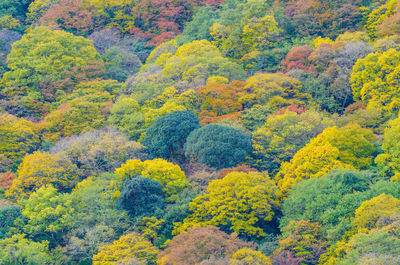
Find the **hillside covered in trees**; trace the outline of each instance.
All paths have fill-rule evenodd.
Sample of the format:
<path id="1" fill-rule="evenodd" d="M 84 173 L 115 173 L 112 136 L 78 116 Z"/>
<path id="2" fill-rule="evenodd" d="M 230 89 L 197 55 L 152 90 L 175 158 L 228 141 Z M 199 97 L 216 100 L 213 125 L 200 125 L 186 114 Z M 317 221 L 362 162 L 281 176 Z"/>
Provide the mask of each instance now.
<path id="1" fill-rule="evenodd" d="M 0 265 L 388 265 L 400 265 L 400 0 L 0 0 Z"/>

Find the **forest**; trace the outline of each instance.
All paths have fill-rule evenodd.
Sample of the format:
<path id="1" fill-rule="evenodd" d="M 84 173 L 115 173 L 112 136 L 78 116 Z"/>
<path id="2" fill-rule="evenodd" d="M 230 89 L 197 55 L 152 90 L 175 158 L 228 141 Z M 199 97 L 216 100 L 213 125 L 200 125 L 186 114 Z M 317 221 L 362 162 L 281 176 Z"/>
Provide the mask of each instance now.
<path id="1" fill-rule="evenodd" d="M 400 265 L 400 0 L 0 0 L 0 265 Z"/>

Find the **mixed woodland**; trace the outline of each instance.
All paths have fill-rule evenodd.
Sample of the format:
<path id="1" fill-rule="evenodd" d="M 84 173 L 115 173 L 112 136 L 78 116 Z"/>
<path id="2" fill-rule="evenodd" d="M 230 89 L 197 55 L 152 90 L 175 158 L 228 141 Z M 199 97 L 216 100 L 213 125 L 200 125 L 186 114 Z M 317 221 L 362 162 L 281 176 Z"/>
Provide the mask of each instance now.
<path id="1" fill-rule="evenodd" d="M 0 0 L 0 265 L 354 265 L 399 265 L 400 259 L 400 0 L 23 0 Z"/>

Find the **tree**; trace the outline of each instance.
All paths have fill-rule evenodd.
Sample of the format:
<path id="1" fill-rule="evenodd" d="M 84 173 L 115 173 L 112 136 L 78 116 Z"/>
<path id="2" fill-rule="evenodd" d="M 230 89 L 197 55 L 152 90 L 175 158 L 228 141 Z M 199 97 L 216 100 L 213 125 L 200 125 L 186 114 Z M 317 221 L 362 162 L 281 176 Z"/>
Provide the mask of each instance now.
<path id="1" fill-rule="evenodd" d="M 384 153 L 377 156 L 375 161 L 380 168 L 383 175 L 393 176 L 396 172 L 400 172 L 399 161 L 400 163 L 400 144 L 398 140 L 397 140 L 400 134 L 400 118 L 399 118 L 389 121 L 389 127 L 385 129 L 384 137 L 384 141 L 382 147 Z"/>
<path id="2" fill-rule="evenodd" d="M 53 31 L 46 27 L 36 27 L 23 36 L 21 40 L 15 43 L 7 59 L 8 66 L 11 70 L 4 74 L 2 81 L 6 88 L 7 93 L 11 95 L 23 95 L 23 96 L 44 98 L 45 100 L 54 101 L 56 93 L 59 90 L 70 92 L 79 81 L 91 79 L 98 76 L 103 70 L 103 64 L 97 52 L 90 41 L 63 31 Z"/>
<path id="3" fill-rule="evenodd" d="M 135 217 L 142 216 L 152 216 L 152 215 L 156 209 L 162 209 L 165 203 L 163 196 L 162 188 L 161 184 L 157 181 L 138 176 L 131 179 L 127 179 L 124 183 L 120 195 L 117 199 L 117 206 L 130 212 L 131 215 Z"/>
<path id="4" fill-rule="evenodd" d="M 39 125 L 44 140 L 54 143 L 58 141 L 62 138 L 87 132 L 92 130 L 101 128 L 104 125 L 106 118 L 103 112 L 101 104 L 91 102 L 77 98 L 62 104 L 55 110 L 46 115 Z"/>
<path id="5" fill-rule="evenodd" d="M 71 208 L 75 208 L 72 228 L 64 236 L 66 248 L 66 253 L 73 264 L 85 261 L 92 261 L 93 255 L 96 254 L 99 247 L 106 244 L 110 244 L 128 230 L 131 224 L 128 212 L 116 208 L 115 192 L 115 181 L 117 177 L 115 174 L 107 174 L 103 173 L 95 177 L 90 177 L 77 184 L 71 194 L 72 204 Z"/>
<path id="6" fill-rule="evenodd" d="M 52 4 L 49 8 L 39 19 L 38 23 L 43 26 L 47 26 L 53 29 L 65 30 L 75 34 L 83 35 L 93 30 L 95 26 L 93 13 L 89 10 L 82 7 L 83 0 L 59 0 Z"/>
<path id="7" fill-rule="evenodd" d="M 281 238 L 279 242 L 280 247 L 274 252 L 274 255 L 278 255 L 283 252 L 283 253 L 288 252 L 300 260 L 305 264 L 316 264 L 321 254 L 324 253 L 326 246 L 325 240 L 321 232 L 321 226 L 319 223 L 315 223 L 308 221 L 300 220 L 302 221 L 293 221 L 287 226 L 283 229 Z"/>
<path id="8" fill-rule="evenodd" d="M 124 163 L 129 159 L 136 159 L 141 157 L 140 153 L 143 148 L 139 143 L 131 141 L 122 133 L 114 129 L 106 129 L 108 128 L 87 132 L 81 135 L 75 135 L 61 140 L 51 147 L 50 152 L 52 154 L 64 153 L 70 159 L 73 164 L 77 165 L 84 175 L 88 177 L 101 172 L 109 172 L 113 171 Z"/>
<path id="9" fill-rule="evenodd" d="M 39 136 L 37 134 L 37 129 L 35 125 L 31 122 L 21 118 L 18 118 L 12 115 L 4 113 L 0 113 L 0 142 L 2 143 L 0 146 L 0 164 L 6 165 L 6 169 L 13 164 L 17 164 L 24 156 L 36 150 L 40 142 Z"/>
<path id="10" fill-rule="evenodd" d="M 234 253 L 229 261 L 229 265 L 270 265 L 272 264 L 270 259 L 261 252 L 259 251 L 255 251 L 249 248 L 244 248 Z"/>
<path id="11" fill-rule="evenodd" d="M 282 69 L 284 72 L 288 72 L 292 70 L 293 69 L 301 69 L 306 70 L 309 65 L 309 61 L 308 57 L 312 54 L 312 49 L 307 45 L 302 45 L 304 46 L 297 47 L 293 47 L 290 51 L 286 56 L 284 60 L 282 60 L 281 65 L 282 65 Z"/>
<path id="12" fill-rule="evenodd" d="M 376 38 L 377 36 L 377 27 L 388 18 L 392 16 L 395 11 L 395 10 L 398 5 L 398 1 L 396 0 L 387 0 L 385 4 L 382 5 L 378 8 L 374 10 L 368 15 L 365 27 L 367 29 L 368 33 L 371 38 Z"/>
<path id="13" fill-rule="evenodd" d="M 64 192 L 71 190 L 80 179 L 80 173 L 78 169 L 63 153 L 53 155 L 46 153 L 36 152 L 25 157 L 18 169 L 16 178 L 11 187 L 7 192 L 8 196 L 15 198 L 29 197 L 29 195 L 40 188 L 45 185 L 51 184 L 58 190 Z"/>
<path id="14" fill-rule="evenodd" d="M 0 227 L 0 240 L 8 237 L 8 233 L 10 228 L 14 226 L 14 222 L 16 219 L 21 217 L 21 211 L 19 207 L 17 206 L 11 205 L 9 206 L 1 207 L 0 210 L 0 223 L 2 224 Z"/>
<path id="15" fill-rule="evenodd" d="M 293 185 L 302 180 L 320 177 L 324 175 L 333 169 L 338 168 L 345 168 L 352 167 L 339 161 L 339 157 L 340 153 L 338 149 L 327 143 L 323 145 L 313 145 L 314 140 L 311 140 L 311 142 L 297 152 L 290 162 L 283 162 L 279 171 L 276 176 L 276 180 L 284 196 L 289 192 Z"/>
<path id="16" fill-rule="evenodd" d="M 188 184 L 186 178 L 185 174 L 179 166 L 162 159 L 155 159 L 153 160 L 147 160 L 143 162 L 139 160 L 129 160 L 119 168 L 117 168 L 115 172 L 121 180 L 134 178 L 139 176 L 153 180 L 158 182 L 162 185 L 163 189 L 164 195 L 167 201 L 173 201 L 177 200 L 179 195 Z"/>
<path id="17" fill-rule="evenodd" d="M 49 242 L 47 241 L 37 242 L 27 239 L 25 234 L 14 234 L 11 238 L 1 239 L 0 242 L 0 262 L 5 265 L 24 264 L 30 264 L 34 265 L 45 264 L 50 264 L 54 261 L 49 253 Z"/>
<path id="18" fill-rule="evenodd" d="M 192 227 L 202 227 L 211 225 L 220 227 L 224 231 L 233 231 L 241 235 L 249 237 L 253 236 L 258 237 L 265 235 L 264 229 L 268 226 L 268 221 L 271 221 L 275 211 L 279 204 L 276 198 L 276 187 L 272 180 L 266 175 L 258 172 L 243 173 L 237 172 L 231 172 L 222 179 L 218 179 L 211 182 L 205 194 L 197 197 L 188 205 L 191 213 L 183 222 L 183 224 L 176 224 L 175 233 L 178 233 L 187 230 Z"/>
<path id="19" fill-rule="evenodd" d="M 250 247 L 250 245 L 239 239 L 236 234 L 229 235 L 212 226 L 205 227 L 201 227 L 193 228 L 186 232 L 174 237 L 163 252 L 159 254 L 158 264 L 163 265 L 195 265 L 207 259 L 229 257 L 241 248 L 246 247 Z"/>
<path id="20" fill-rule="evenodd" d="M 339 240 L 343 232 L 351 226 L 345 218 L 350 216 L 359 206 L 364 198 L 368 198 L 369 185 L 372 185 L 373 175 L 367 172 L 360 172 L 352 170 L 336 170 L 320 178 L 309 179 L 294 186 L 285 200 L 282 205 L 282 212 L 283 216 L 280 223 L 282 229 L 292 221 L 310 220 L 310 222 L 317 222 L 322 225 L 321 232 L 326 235 L 330 241 L 334 241 Z M 381 187 L 377 192 L 383 191 Z"/>
<path id="21" fill-rule="evenodd" d="M 281 73 L 269 74 L 271 73 L 258 73 L 247 79 L 246 82 L 243 93 L 240 94 L 239 101 L 246 109 L 255 105 L 266 105 L 273 107 L 282 108 L 294 104 L 300 106 L 304 105 L 307 100 L 311 99 L 310 95 L 306 93 L 299 93 L 302 86 L 299 80 Z"/>
<path id="22" fill-rule="evenodd" d="M 322 132 L 326 128 L 333 125 L 333 121 L 323 114 L 316 111 L 310 110 L 300 114 L 287 110 L 282 114 L 272 115 L 268 117 L 264 125 L 252 133 L 252 140 L 254 159 L 254 166 L 260 169 L 267 170 L 270 172 L 274 172 L 278 170 L 282 162 L 286 162 L 290 160 L 294 154 L 313 138 Z"/>
<path id="23" fill-rule="evenodd" d="M 147 264 L 152 265 L 156 263 L 157 257 L 159 250 L 155 247 L 147 240 L 141 235 L 135 232 L 123 236 L 118 240 L 113 242 L 113 244 L 100 247 L 98 253 L 93 256 L 93 265 L 106 265 L 118 262 L 123 262 L 133 258 L 143 261 Z"/>
<path id="24" fill-rule="evenodd" d="M 323 132 L 313 139 L 304 147 L 298 151 L 290 162 L 284 162 L 281 166 L 281 168 L 276 177 L 283 194 L 289 191 L 292 186 L 299 181 L 311 178 L 320 177 L 327 173 L 334 168 L 365 168 L 369 166 L 372 161 L 372 156 L 375 149 L 372 143 L 374 136 L 371 130 L 365 129 L 356 124 L 349 124 L 342 128 L 332 127 L 327 128 Z"/>
<path id="25" fill-rule="evenodd" d="M 139 139 L 140 135 L 145 131 L 145 117 L 138 102 L 132 98 L 128 97 L 119 97 L 117 101 L 113 105 L 110 110 L 110 114 L 108 122 L 114 126 L 118 129 L 126 133 L 131 138 L 135 140 Z"/>
<path id="26" fill-rule="evenodd" d="M 183 155 L 183 146 L 186 141 L 186 139 L 192 131 L 200 127 L 198 119 L 192 112 L 186 111 L 177 111 L 158 118 L 146 131 L 146 135 L 141 143 L 147 147 L 147 152 L 153 157 L 158 157 L 166 159 L 179 158 Z"/>
<path id="27" fill-rule="evenodd" d="M 75 209 L 72 207 L 72 201 L 69 194 L 60 194 L 52 185 L 47 185 L 41 187 L 36 191 L 27 199 L 22 199 L 18 201 L 22 208 L 22 215 L 28 219 L 27 223 L 22 228 L 24 232 L 34 237 L 40 238 L 44 236 L 48 240 L 53 244 L 58 245 L 62 235 L 73 223 Z"/>
<path id="28" fill-rule="evenodd" d="M 369 105 L 391 111 L 399 110 L 399 101 L 400 101 L 398 92 L 399 82 L 397 78 L 400 70 L 400 51 L 396 51 L 395 49 L 390 49 L 382 53 L 378 52 L 370 54 L 363 59 L 359 59 L 354 66 L 352 75 L 351 76 L 351 86 L 353 90 L 355 100 L 361 100 L 365 102 Z"/>
<path id="29" fill-rule="evenodd" d="M 245 83 L 241 81 L 233 81 L 227 85 L 228 80 L 221 79 L 221 80 L 211 80 L 209 79 L 206 85 L 198 89 L 197 91 L 199 94 L 201 105 L 200 107 L 202 111 L 199 115 L 201 124 L 204 125 L 211 123 L 215 123 L 219 120 L 226 119 L 235 119 L 238 113 L 243 109 L 242 105 L 238 101 L 239 95 L 243 92 Z M 217 77 L 213 77 L 216 79 Z"/>
<path id="30" fill-rule="evenodd" d="M 384 194 L 380 195 L 362 203 L 358 209 L 356 209 L 354 218 L 352 221 L 352 226 L 360 232 L 373 229 L 377 227 L 377 221 L 381 218 L 389 217 L 395 213 L 400 214 L 400 200 L 390 195 Z"/>
<path id="31" fill-rule="evenodd" d="M 232 167 L 234 167 L 244 159 L 251 149 L 250 137 L 244 134 L 240 131 L 232 128 L 219 125 L 212 124 L 210 125 L 204 126 L 192 132 L 188 137 L 185 146 L 185 153 L 186 157 L 194 158 L 199 162 L 218 169 Z"/>
<path id="32" fill-rule="evenodd" d="M 138 73 L 134 75 L 127 80 L 127 87 L 129 92 L 133 93 L 135 97 L 143 101 L 161 94 L 165 88 L 173 86 L 181 92 L 187 91 L 189 89 L 195 89 L 204 85 L 209 77 L 214 76 L 219 76 L 227 78 L 229 80 L 243 80 L 246 76 L 242 66 L 231 61 L 222 55 L 220 51 L 207 40 L 200 40 L 185 44 L 178 48 L 176 42 L 172 41 L 165 44 L 151 53 L 147 62 Z"/>

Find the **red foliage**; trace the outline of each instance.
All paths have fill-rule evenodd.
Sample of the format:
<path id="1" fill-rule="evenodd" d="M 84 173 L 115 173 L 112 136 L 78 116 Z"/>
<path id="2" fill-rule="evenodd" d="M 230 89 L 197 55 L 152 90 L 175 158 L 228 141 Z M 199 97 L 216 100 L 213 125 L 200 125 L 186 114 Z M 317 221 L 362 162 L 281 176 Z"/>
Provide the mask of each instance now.
<path id="1" fill-rule="evenodd" d="M 361 101 L 358 101 L 348 106 L 347 107 L 344 112 L 344 114 L 349 114 L 353 113 L 358 110 L 362 109 L 366 109 L 367 106 L 365 102 Z"/>
<path id="2" fill-rule="evenodd" d="M 144 0 L 138 1 L 137 5 L 132 10 L 132 14 L 136 17 L 135 24 L 135 28 L 130 29 L 128 32 L 136 37 L 148 41 L 148 46 L 157 46 L 166 40 L 171 39 L 178 35 L 182 30 L 185 22 L 189 21 L 193 14 L 194 7 L 204 5 L 219 6 L 223 1 L 221 0 Z"/>
<path id="3" fill-rule="evenodd" d="M 9 171 L 10 172 L 2 173 L 0 175 L 0 188 L 7 189 L 9 189 L 10 188 L 15 177 L 15 175 L 14 173 Z"/>
<path id="4" fill-rule="evenodd" d="M 226 175 L 232 172 L 243 172 L 247 173 L 252 172 L 258 171 L 257 170 L 246 165 L 241 165 L 236 167 L 223 169 L 218 172 L 217 178 L 220 179 L 224 178 Z"/>
<path id="5" fill-rule="evenodd" d="M 225 119 L 237 120 L 240 116 L 243 106 L 238 101 L 239 94 L 244 90 L 245 82 L 239 81 L 233 81 L 229 84 L 225 84 L 210 82 L 196 91 L 199 92 L 201 101 L 202 103 L 201 107 L 202 111 L 199 115 L 200 123 L 204 125 L 217 122 L 220 120 Z"/>
<path id="6" fill-rule="evenodd" d="M 77 31 L 81 33 L 86 33 L 94 29 L 94 25 L 93 16 L 90 11 L 81 7 L 82 0 L 61 0 L 59 3 L 55 4 L 43 15 L 39 21 L 40 24 L 48 26 L 57 29 L 70 30 Z"/>
<path id="7" fill-rule="evenodd" d="M 302 261 L 302 259 L 296 258 L 289 252 L 282 252 L 275 256 L 273 256 L 273 264 L 276 265 L 299 265 Z"/>
<path id="8" fill-rule="evenodd" d="M 282 108 L 275 114 L 277 115 L 281 115 L 285 113 L 287 111 L 296 112 L 297 114 L 301 114 L 307 111 L 302 107 L 300 107 L 294 104 L 293 104 L 291 105 L 290 105 L 284 108 Z"/>
<path id="9" fill-rule="evenodd" d="M 285 59 L 281 61 L 283 72 L 287 72 L 293 69 L 303 69 L 303 70 L 307 69 L 309 63 L 308 58 L 311 54 L 312 53 L 312 49 L 307 45 L 302 45 L 304 46 L 296 47 L 292 48 L 290 52 L 286 55 Z"/>
<path id="10" fill-rule="evenodd" d="M 201 227 L 193 228 L 187 232 L 174 237 L 165 250 L 159 255 L 159 260 L 162 260 L 164 265 L 192 265 L 197 264 L 205 260 L 213 258 L 219 259 L 220 258 L 229 257 L 238 250 L 245 247 L 252 247 L 252 245 L 241 240 L 234 234 L 229 235 L 219 230 L 218 228 L 210 226 L 211 227 Z"/>

